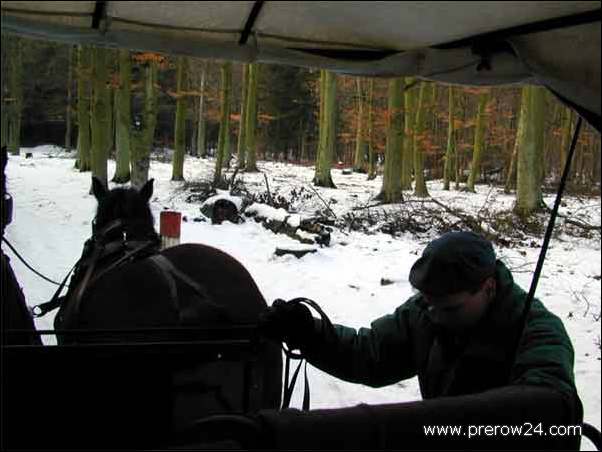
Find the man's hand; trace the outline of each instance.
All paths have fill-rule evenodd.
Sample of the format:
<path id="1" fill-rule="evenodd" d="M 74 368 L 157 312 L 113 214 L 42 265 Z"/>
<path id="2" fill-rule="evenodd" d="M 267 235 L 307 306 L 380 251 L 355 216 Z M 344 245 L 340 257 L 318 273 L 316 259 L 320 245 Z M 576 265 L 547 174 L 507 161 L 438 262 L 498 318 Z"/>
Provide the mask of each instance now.
<path id="1" fill-rule="evenodd" d="M 288 303 L 278 298 L 274 303 L 261 314 L 259 320 L 259 331 L 267 338 L 280 342 L 286 342 L 290 349 L 297 349 L 301 346 L 309 343 L 315 338 L 315 325 L 313 317 L 307 307 L 298 303 Z"/>

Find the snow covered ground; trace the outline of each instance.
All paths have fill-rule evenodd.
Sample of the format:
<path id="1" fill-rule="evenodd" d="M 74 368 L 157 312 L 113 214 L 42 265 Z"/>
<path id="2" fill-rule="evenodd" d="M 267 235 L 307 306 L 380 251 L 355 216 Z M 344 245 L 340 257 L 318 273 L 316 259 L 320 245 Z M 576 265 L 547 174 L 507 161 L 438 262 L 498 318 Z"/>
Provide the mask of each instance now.
<path id="1" fill-rule="evenodd" d="M 395 237 L 380 233 L 368 235 L 357 232 L 333 232 L 331 246 L 299 259 L 292 256 L 275 257 L 275 247 L 298 244 L 286 236 L 274 234 L 252 220 L 240 225 L 191 221 L 200 216 L 199 203 L 186 203 L 185 182 L 171 182 L 171 164 L 152 161 L 150 175 L 156 180 L 152 208 L 156 219 L 164 208 L 179 210 L 189 220 L 182 224 L 182 242 L 200 242 L 222 249 L 240 261 L 254 278 L 269 304 L 276 298 L 290 299 L 302 295 L 318 302 L 334 322 L 353 327 L 369 326 L 371 320 L 392 311 L 413 293 L 407 276 L 411 266 L 428 241 L 438 235 L 433 231 L 416 237 L 408 233 Z M 84 240 L 89 236 L 96 203 L 88 192 L 91 174 L 75 171 L 73 158 L 51 145 L 31 149 L 21 149 L 21 157 L 10 157 L 7 169 L 8 187 L 14 198 L 15 218 L 7 230 L 7 237 L 22 255 L 48 277 L 60 281 L 80 255 Z M 601 395 L 600 326 L 601 284 L 600 239 L 575 238 L 561 234 L 552 240 L 537 294 L 547 307 L 562 318 L 576 349 L 575 364 L 576 381 L 585 409 L 585 420 L 600 428 Z M 400 402 L 421 399 L 416 378 L 378 390 L 340 381 L 308 365 L 313 408 L 340 407 L 364 403 Z M 317 189 L 338 216 L 355 207 L 368 205 L 381 187 L 381 178 L 368 182 L 363 174 L 345 175 L 335 169 L 332 173 L 337 189 Z M 431 196 L 449 205 L 472 206 L 476 211 L 484 206 L 509 209 L 514 198 L 484 185 L 477 187 L 477 194 L 443 191 L 440 181 L 428 182 Z M 266 174 L 272 192 L 286 194 L 304 187 L 309 194 L 314 169 L 282 163 L 259 162 L 260 170 Z M 542 241 L 541 236 L 532 238 L 535 245 L 497 249 L 498 256 L 514 270 L 515 279 L 523 288 L 528 289 Z M 29 304 L 34 305 L 50 299 L 56 288 L 32 274 L 3 246 L 11 261 Z M 581 199 L 568 197 L 561 212 L 578 214 L 591 224 L 600 224 L 600 199 Z M 187 158 L 185 165 L 185 177 L 189 181 L 209 179 L 215 161 Z M 314 195 L 311 200 L 299 201 L 298 206 L 300 216 L 313 214 L 315 210 L 326 208 Z M 249 187 L 265 190 L 264 175 L 260 173 L 239 175 Z M 40 329 L 51 329 L 53 319 L 51 314 L 35 322 Z M 302 391 L 299 387 L 291 404 L 300 408 Z M 381 286 L 381 277 L 395 281 L 390 285 Z M 111 160 L 108 174 L 113 174 L 115 164 Z M 24 152 L 33 152 L 33 158 L 25 159 Z M 554 200 L 551 195 L 544 200 L 551 206 Z M 584 441 L 583 448 L 587 450 L 594 446 Z"/>

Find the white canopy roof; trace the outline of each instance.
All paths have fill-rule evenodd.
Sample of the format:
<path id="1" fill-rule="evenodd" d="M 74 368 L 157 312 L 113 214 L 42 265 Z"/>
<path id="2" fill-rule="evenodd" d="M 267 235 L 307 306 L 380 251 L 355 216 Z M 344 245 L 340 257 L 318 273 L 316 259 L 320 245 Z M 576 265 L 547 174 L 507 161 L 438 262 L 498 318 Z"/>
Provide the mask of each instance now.
<path id="1" fill-rule="evenodd" d="M 254 1 L 1 1 L 2 31 L 33 37 L 85 44 L 85 43 L 245 62 L 276 63 L 328 69 L 342 73 L 375 76 L 414 76 L 450 83 L 474 85 L 490 85 L 531 82 L 545 85 L 574 107 L 599 130 L 601 109 L 600 85 L 601 79 L 600 60 L 601 50 L 600 1 Z"/>

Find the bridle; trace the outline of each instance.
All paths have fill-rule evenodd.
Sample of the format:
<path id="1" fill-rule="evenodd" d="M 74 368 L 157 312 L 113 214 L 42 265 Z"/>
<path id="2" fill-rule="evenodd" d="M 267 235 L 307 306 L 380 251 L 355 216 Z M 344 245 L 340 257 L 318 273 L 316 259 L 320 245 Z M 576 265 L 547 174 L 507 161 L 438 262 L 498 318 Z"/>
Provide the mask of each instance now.
<path id="1" fill-rule="evenodd" d="M 82 297 L 87 289 L 107 273 L 126 263 L 158 252 L 160 244 L 160 237 L 155 233 L 149 234 L 147 239 L 141 240 L 127 240 L 126 230 L 127 223 L 121 219 L 116 219 L 100 229 L 96 225 L 96 219 L 92 223 L 93 236 L 85 242 L 82 256 L 67 274 L 50 301 L 31 308 L 32 316 L 40 317 L 53 310 L 62 306 L 66 303 L 65 308 L 65 315 L 78 315 Z M 80 281 L 75 287 L 70 287 L 66 296 L 60 296 L 70 274 L 75 271 L 75 273 L 84 272 Z M 94 275 L 101 261 L 105 261 L 114 256 L 115 260 Z M 120 239 L 111 240 L 107 238 L 113 236 L 121 230 Z M 69 293 L 75 289 L 75 294 Z"/>

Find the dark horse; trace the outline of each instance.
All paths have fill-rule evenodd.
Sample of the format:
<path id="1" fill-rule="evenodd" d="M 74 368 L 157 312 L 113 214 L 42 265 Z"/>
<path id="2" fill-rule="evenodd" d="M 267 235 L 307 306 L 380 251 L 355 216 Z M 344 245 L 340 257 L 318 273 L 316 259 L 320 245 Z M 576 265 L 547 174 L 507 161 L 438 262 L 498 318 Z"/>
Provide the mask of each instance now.
<path id="1" fill-rule="evenodd" d="M 173 339 L 179 331 L 223 329 L 254 325 L 267 305 L 252 277 L 238 261 L 220 250 L 201 244 L 183 244 L 159 251 L 160 239 L 154 228 L 154 220 L 148 204 L 153 192 L 153 180 L 148 181 L 141 190 L 119 188 L 109 191 L 94 177 L 92 191 L 98 202 L 97 214 L 93 223 L 94 235 L 86 244 L 79 264 L 71 280 L 70 288 L 55 320 L 55 328 L 65 332 L 58 335 L 59 343 L 66 346 L 83 345 L 100 342 L 111 345 L 128 344 L 134 348 L 144 342 L 160 346 L 163 339 L 149 336 L 150 332 L 160 331 Z M 177 388 L 171 420 L 180 427 L 209 414 L 251 411 L 263 408 L 277 408 L 280 404 L 282 380 L 282 360 L 280 347 L 258 340 L 255 346 L 257 359 L 253 362 L 252 371 L 240 362 L 215 359 L 211 360 L 192 357 L 193 361 L 170 371 L 170 385 Z M 127 378 L 127 374 L 134 372 L 140 376 L 129 379 L 135 385 L 171 365 L 162 354 L 142 376 L 134 353 L 130 360 L 120 363 L 129 369 L 115 369 L 120 378 Z M 243 408 L 240 395 L 244 392 L 243 384 L 249 385 L 248 404 Z M 104 331 L 94 335 L 79 333 L 74 337 L 67 333 L 81 330 Z M 126 330 L 134 335 L 111 334 L 105 330 Z M 170 354 L 178 351 L 177 346 L 171 345 Z"/>

